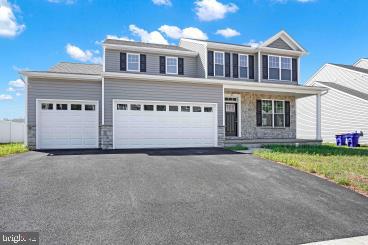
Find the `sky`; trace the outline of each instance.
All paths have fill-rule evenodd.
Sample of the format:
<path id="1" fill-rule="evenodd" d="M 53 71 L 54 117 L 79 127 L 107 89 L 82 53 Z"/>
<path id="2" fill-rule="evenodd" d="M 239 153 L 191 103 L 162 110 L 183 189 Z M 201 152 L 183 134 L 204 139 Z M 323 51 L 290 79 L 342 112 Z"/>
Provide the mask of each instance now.
<path id="1" fill-rule="evenodd" d="M 266 40 L 281 30 L 285 30 L 308 51 L 308 55 L 301 60 L 301 84 L 305 81 L 325 63 L 354 64 L 359 58 L 368 57 L 368 0 L 363 0 L 110 0 L 0 0 L 0 118 L 24 118 L 24 87 L 18 70 L 46 70 L 61 61 L 92 63 L 101 63 L 101 41 L 108 37 L 130 40 L 169 44 L 177 44 L 180 37 L 187 37 L 241 44 L 257 45 Z"/>

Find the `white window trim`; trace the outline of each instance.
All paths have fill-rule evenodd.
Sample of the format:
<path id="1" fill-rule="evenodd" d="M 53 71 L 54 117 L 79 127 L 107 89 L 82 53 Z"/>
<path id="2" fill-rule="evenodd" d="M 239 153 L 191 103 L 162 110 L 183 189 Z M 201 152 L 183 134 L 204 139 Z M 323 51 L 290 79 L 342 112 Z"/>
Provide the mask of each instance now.
<path id="1" fill-rule="evenodd" d="M 262 102 L 265 101 L 271 101 L 272 103 L 272 126 L 265 126 L 261 125 L 262 128 L 275 128 L 279 129 L 282 128 L 286 128 L 285 125 L 285 100 L 273 99 L 262 99 Z M 282 114 L 280 113 L 275 113 L 274 109 L 274 103 L 275 101 L 279 101 L 283 102 L 283 116 L 284 114 L 283 126 L 277 126 L 277 128 L 274 124 L 274 118 L 275 114 Z M 262 111 L 262 104 L 261 105 L 261 115 L 265 114 Z"/>
<path id="2" fill-rule="evenodd" d="M 214 63 L 213 61 L 214 67 L 214 76 L 217 77 L 225 77 L 225 52 L 219 51 L 214 51 L 214 57 L 213 55 Z M 222 71 L 223 69 L 223 74 L 222 76 L 218 75 L 216 75 L 216 61 L 215 56 L 216 58 L 216 53 L 218 53 L 222 54 L 223 58 L 223 65 L 222 63 L 223 68 Z"/>
<path id="3" fill-rule="evenodd" d="M 127 71 L 132 72 L 140 72 L 140 54 L 136 53 L 127 53 L 126 64 Z M 138 56 L 138 69 L 136 70 L 129 69 L 129 64 L 128 66 L 129 62 L 129 55 L 133 55 Z"/>
<path id="4" fill-rule="evenodd" d="M 237 115 L 238 123 L 237 121 L 238 126 L 237 130 L 238 132 L 238 136 L 236 137 L 241 137 L 241 110 L 241 95 L 239 94 L 225 94 L 224 97 L 224 106 L 226 102 L 233 103 L 237 103 Z M 226 98 L 236 98 L 236 101 L 226 101 Z M 225 116 L 225 112 L 224 110 L 224 114 Z M 225 121 L 224 124 L 225 126 Z M 224 107 L 225 109 L 225 106 Z"/>
<path id="5" fill-rule="evenodd" d="M 274 118 L 273 119 L 273 127 L 276 128 L 285 128 L 285 100 L 273 100 L 273 118 L 275 115 L 275 114 L 279 115 L 282 114 L 283 116 L 283 125 L 281 126 L 275 126 L 274 123 Z M 279 113 L 275 113 L 275 102 L 278 102 L 276 101 L 284 103 L 283 104 L 283 113 Z"/>
<path id="6" fill-rule="evenodd" d="M 249 79 L 249 55 L 245 54 L 238 54 L 238 69 L 239 79 Z M 241 77 L 240 74 L 240 56 L 245 56 L 247 61 L 247 76 L 245 77 Z"/>
<path id="7" fill-rule="evenodd" d="M 174 75 L 178 75 L 178 57 L 176 57 L 166 56 L 165 59 L 165 64 L 166 74 Z M 176 59 L 176 71 L 177 72 L 173 73 L 168 72 L 167 66 L 168 68 L 168 64 L 167 60 L 170 58 Z"/>
<path id="8" fill-rule="evenodd" d="M 272 55 L 268 55 L 268 80 L 275 81 L 279 81 L 292 82 L 292 57 L 284 56 Z M 282 71 L 281 64 L 281 58 L 286 58 L 290 60 L 291 69 L 290 70 L 290 80 L 282 80 L 281 77 L 281 69 Z M 276 69 L 270 67 L 270 57 L 277 57 L 279 61 L 279 68 L 278 66 L 279 72 L 279 79 L 270 79 L 270 69 Z"/>

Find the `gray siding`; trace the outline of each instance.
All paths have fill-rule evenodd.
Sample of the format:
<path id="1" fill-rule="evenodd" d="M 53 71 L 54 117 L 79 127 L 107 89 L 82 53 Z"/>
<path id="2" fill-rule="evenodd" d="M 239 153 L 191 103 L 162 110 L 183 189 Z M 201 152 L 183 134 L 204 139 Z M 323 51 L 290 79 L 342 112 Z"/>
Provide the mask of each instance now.
<path id="1" fill-rule="evenodd" d="M 291 50 L 293 50 L 287 43 L 280 38 L 279 38 L 273 42 L 269 45 L 268 46 L 268 47 L 280 49 Z"/>
<path id="2" fill-rule="evenodd" d="M 181 47 L 194 51 L 198 53 L 197 64 L 197 73 L 198 77 L 204 78 L 206 77 L 206 73 L 207 59 L 206 61 L 207 51 L 206 44 L 205 44 L 183 40 L 181 40 L 180 45 Z"/>
<path id="3" fill-rule="evenodd" d="M 101 99 L 102 95 L 101 88 L 101 82 L 89 81 L 79 81 L 40 79 L 28 79 L 28 114 L 27 112 L 28 119 L 28 125 L 35 126 L 36 124 L 36 99 L 54 99 L 77 100 L 92 100 L 99 101 L 99 120 L 101 123 Z"/>
<path id="4" fill-rule="evenodd" d="M 217 103 L 218 109 L 218 126 L 223 126 L 223 89 L 221 85 L 202 85 L 194 84 L 172 83 L 156 82 L 134 81 L 109 79 L 105 79 L 105 125 L 112 125 L 112 99 L 135 100 L 145 100 L 166 101 L 189 102 Z"/>
<path id="5" fill-rule="evenodd" d="M 105 68 L 106 72 L 123 72 L 120 69 L 120 50 L 113 50 L 105 49 Z M 155 54 L 141 53 L 146 55 L 146 71 L 142 74 L 160 75 L 164 74 L 160 74 L 159 65 L 159 54 Z M 197 57 L 188 57 L 178 56 L 172 55 L 175 57 L 180 57 L 184 59 L 184 75 L 179 76 L 192 77 L 198 77 L 197 72 Z"/>

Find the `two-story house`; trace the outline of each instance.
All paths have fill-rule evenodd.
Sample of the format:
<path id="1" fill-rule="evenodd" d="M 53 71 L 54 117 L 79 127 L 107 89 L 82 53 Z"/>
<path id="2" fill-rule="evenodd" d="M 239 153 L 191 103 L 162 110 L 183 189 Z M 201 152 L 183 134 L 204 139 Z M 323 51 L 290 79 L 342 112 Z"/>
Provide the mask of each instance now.
<path id="1" fill-rule="evenodd" d="M 178 46 L 164 45 L 108 39 L 103 42 L 103 65 L 95 65 L 68 63 L 59 63 L 47 71 L 22 71 L 27 87 L 26 109 L 27 143 L 29 147 L 38 149 L 81 148 L 123 149 L 128 148 L 197 147 L 221 147 L 226 144 L 247 143 L 286 143 L 303 142 L 296 138 L 296 99 L 309 96 L 315 96 L 318 103 L 314 109 L 317 125 L 320 117 L 320 95 L 327 89 L 319 87 L 310 87 L 297 85 L 300 75 L 300 59 L 307 51 L 285 32 L 281 31 L 258 47 L 189 39 L 181 39 Z M 320 131 L 317 127 L 315 143 L 320 140 Z"/>

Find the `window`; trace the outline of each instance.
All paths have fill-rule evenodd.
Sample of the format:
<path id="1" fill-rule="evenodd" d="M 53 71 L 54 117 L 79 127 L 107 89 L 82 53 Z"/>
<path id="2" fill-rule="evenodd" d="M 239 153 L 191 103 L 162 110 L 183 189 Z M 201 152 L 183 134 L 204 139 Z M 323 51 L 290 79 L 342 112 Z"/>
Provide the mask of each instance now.
<path id="1" fill-rule="evenodd" d="M 246 55 L 239 54 L 239 78 L 248 78 L 248 56 Z"/>
<path id="2" fill-rule="evenodd" d="M 199 106 L 193 106 L 193 112 L 201 112 L 201 107 Z"/>
<path id="3" fill-rule="evenodd" d="M 141 105 L 139 104 L 131 104 L 130 106 L 130 110 L 140 111 L 141 109 Z"/>
<path id="4" fill-rule="evenodd" d="M 270 56 L 269 57 L 269 78 L 270 80 L 274 80 L 291 81 L 292 75 L 292 60 L 290 57 Z"/>
<path id="5" fill-rule="evenodd" d="M 290 81 L 291 81 L 291 75 L 292 71 L 291 58 L 283 57 L 281 57 L 281 80 Z"/>
<path id="6" fill-rule="evenodd" d="M 117 110 L 127 110 L 127 104 L 117 104 Z"/>
<path id="7" fill-rule="evenodd" d="M 273 117 L 272 106 L 272 100 L 262 100 L 262 126 L 265 127 L 272 127 L 273 125 L 272 121 Z"/>
<path id="8" fill-rule="evenodd" d="M 68 108 L 67 104 L 57 104 L 56 109 L 59 110 L 67 110 L 67 106 Z"/>
<path id="9" fill-rule="evenodd" d="M 139 71 L 140 67 L 139 63 L 140 61 L 140 55 L 138 54 L 129 54 L 128 52 L 127 57 L 127 70 L 130 71 Z"/>
<path id="10" fill-rule="evenodd" d="M 224 53 L 222 52 L 214 52 L 214 60 L 215 76 L 224 76 Z"/>
<path id="11" fill-rule="evenodd" d="M 166 111 L 166 105 L 157 105 L 156 108 L 157 111 Z"/>
<path id="12" fill-rule="evenodd" d="M 166 73 L 169 74 L 178 74 L 178 58 L 176 57 L 166 57 Z"/>
<path id="13" fill-rule="evenodd" d="M 82 110 L 82 105 L 80 104 L 71 104 L 71 110 Z"/>
<path id="14" fill-rule="evenodd" d="M 204 112 L 212 112 L 213 108 L 212 110 L 212 107 L 204 107 Z"/>
<path id="15" fill-rule="evenodd" d="M 41 106 L 42 110 L 53 110 L 53 104 L 51 103 L 42 103 Z"/>
<path id="16" fill-rule="evenodd" d="M 274 127 L 284 127 L 285 117 L 285 112 L 284 101 L 274 101 Z"/>
<path id="17" fill-rule="evenodd" d="M 95 105 L 86 104 L 85 107 L 85 111 L 95 111 Z"/>
<path id="18" fill-rule="evenodd" d="M 190 106 L 181 106 L 181 111 L 184 112 L 190 112 Z"/>
<path id="19" fill-rule="evenodd" d="M 169 111 L 178 111 L 178 106 L 169 106 Z"/>
<path id="20" fill-rule="evenodd" d="M 153 111 L 154 110 L 154 106 L 152 105 L 144 105 L 144 110 L 147 111 Z"/>

